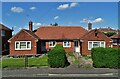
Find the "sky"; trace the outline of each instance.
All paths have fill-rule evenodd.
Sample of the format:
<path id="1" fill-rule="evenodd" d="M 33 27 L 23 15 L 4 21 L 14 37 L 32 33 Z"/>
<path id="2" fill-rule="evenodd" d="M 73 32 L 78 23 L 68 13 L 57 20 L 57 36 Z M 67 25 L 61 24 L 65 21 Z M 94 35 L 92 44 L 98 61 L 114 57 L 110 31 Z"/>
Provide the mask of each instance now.
<path id="1" fill-rule="evenodd" d="M 2 19 L 1 23 L 5 25 L 10 28 L 14 27 L 14 31 L 13 34 L 15 34 L 21 30 L 22 29 L 28 29 L 28 24 L 30 20 L 31 22 L 32 20 L 34 29 L 36 29 L 41 26 L 48 26 L 51 24 L 58 23 L 59 26 L 80 26 L 86 29 L 87 29 L 87 25 L 89 21 L 90 23 L 91 21 L 93 29 L 94 28 L 100 28 L 110 27 L 114 29 L 118 29 L 118 3 L 116 2 L 2 2 Z"/>

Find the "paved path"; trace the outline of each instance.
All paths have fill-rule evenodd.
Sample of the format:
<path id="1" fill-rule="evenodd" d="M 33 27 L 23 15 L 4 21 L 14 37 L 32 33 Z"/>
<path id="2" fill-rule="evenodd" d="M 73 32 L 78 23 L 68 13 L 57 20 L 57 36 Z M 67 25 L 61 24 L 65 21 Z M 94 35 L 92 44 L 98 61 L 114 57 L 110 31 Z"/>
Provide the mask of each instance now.
<path id="1" fill-rule="evenodd" d="M 34 68 L 30 69 L 24 69 L 10 70 L 3 70 L 2 75 L 4 77 L 33 77 L 48 76 L 59 76 L 68 77 L 73 76 L 71 77 L 75 76 L 75 77 L 79 76 L 82 77 L 80 76 L 84 77 L 88 76 L 93 77 L 99 76 L 102 77 L 100 76 L 107 77 L 117 77 L 118 75 L 118 70 L 112 69 L 88 69 L 74 68 L 61 68 L 57 69 L 56 67 L 56 69 L 50 68 L 42 68 L 36 69 L 38 68 Z"/>

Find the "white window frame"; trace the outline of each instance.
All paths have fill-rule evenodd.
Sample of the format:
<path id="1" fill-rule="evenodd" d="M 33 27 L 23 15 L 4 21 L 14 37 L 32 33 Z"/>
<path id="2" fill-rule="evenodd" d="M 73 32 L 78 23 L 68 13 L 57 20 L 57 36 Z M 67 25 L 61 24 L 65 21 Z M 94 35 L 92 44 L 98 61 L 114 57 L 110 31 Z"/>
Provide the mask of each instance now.
<path id="1" fill-rule="evenodd" d="M 103 48 L 107 47 L 106 46 L 106 42 L 105 41 L 88 41 L 88 50 L 91 50 L 93 47 L 93 43 L 96 42 L 100 42 L 100 46 L 101 48 L 101 43 L 104 42 L 104 47 Z M 90 49 L 89 44 L 91 42 L 92 42 L 92 47 Z"/>
<path id="2" fill-rule="evenodd" d="M 63 47 L 71 47 L 71 41 L 63 41 Z M 70 43 L 69 46 L 65 46 L 64 42 L 68 42 L 67 43 L 69 42 Z"/>
<path id="3" fill-rule="evenodd" d="M 31 41 L 15 41 L 15 50 L 31 50 Z M 16 43 L 19 43 L 20 46 L 20 42 L 26 42 L 26 48 L 21 48 L 23 49 L 19 48 L 16 48 Z M 30 42 L 30 48 L 27 48 L 27 42 Z"/>
<path id="4" fill-rule="evenodd" d="M 49 41 L 49 48 L 50 47 L 55 47 L 57 43 L 56 41 Z M 53 42 L 55 42 L 55 45 L 53 46 Z M 52 44 L 52 46 L 50 46 L 51 42 Z"/>

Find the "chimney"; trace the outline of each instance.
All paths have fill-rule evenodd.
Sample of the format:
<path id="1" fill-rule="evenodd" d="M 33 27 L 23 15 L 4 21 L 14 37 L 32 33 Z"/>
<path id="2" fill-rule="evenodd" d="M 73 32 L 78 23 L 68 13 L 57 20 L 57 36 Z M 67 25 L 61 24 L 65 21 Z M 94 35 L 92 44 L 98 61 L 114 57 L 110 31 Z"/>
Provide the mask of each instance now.
<path id="1" fill-rule="evenodd" d="M 32 31 L 33 29 L 33 22 L 31 20 L 29 23 L 29 30 Z"/>
<path id="2" fill-rule="evenodd" d="M 89 31 L 92 30 L 92 23 L 89 22 L 88 25 L 88 29 Z"/>

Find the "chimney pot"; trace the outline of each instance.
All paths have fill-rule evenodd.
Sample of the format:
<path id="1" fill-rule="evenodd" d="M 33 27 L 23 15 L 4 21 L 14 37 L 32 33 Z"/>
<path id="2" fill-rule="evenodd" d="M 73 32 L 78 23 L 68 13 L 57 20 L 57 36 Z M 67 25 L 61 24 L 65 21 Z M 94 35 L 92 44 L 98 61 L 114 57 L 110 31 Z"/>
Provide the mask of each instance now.
<path id="1" fill-rule="evenodd" d="M 33 29 L 33 22 L 31 20 L 29 23 L 29 30 L 32 31 Z"/>

